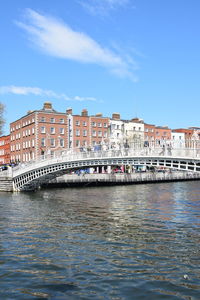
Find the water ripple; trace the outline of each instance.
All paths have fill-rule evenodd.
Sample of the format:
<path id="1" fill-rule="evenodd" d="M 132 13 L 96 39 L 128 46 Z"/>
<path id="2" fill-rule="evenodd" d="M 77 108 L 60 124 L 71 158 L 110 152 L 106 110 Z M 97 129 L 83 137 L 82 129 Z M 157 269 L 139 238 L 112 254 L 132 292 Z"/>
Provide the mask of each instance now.
<path id="1" fill-rule="evenodd" d="M 28 194 L 0 194 L 0 299 L 82 299 L 110 299 L 114 300 L 135 299 L 182 299 L 191 300 L 200 299 L 200 271 L 199 267 L 200 253 L 199 245 L 200 237 L 200 190 L 198 182 L 172 183 L 92 188 L 46 190 Z"/>

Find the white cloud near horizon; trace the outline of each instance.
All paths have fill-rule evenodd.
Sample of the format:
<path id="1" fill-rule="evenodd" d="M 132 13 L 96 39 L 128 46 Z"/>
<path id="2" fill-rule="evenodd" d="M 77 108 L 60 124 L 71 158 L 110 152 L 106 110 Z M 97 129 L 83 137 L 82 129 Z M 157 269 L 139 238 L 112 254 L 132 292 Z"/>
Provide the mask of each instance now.
<path id="1" fill-rule="evenodd" d="M 69 101 L 97 101 L 97 99 L 93 97 L 84 97 L 78 96 L 70 97 L 63 93 L 61 94 L 55 93 L 55 92 L 51 90 L 47 90 L 36 87 L 30 87 L 16 86 L 13 85 L 9 86 L 0 86 L 0 95 L 8 94 L 21 95 L 25 96 L 30 95 L 46 97 L 51 98 L 64 100 Z"/>
<path id="2" fill-rule="evenodd" d="M 27 8 L 26 13 L 26 21 L 22 22 L 17 22 L 17 25 L 24 29 L 28 35 L 29 40 L 44 53 L 56 57 L 64 59 L 72 60 L 83 63 L 97 64 L 106 68 L 118 76 L 123 77 L 127 77 L 133 81 L 138 81 L 134 73 L 134 65 L 131 65 L 129 61 L 126 60 L 126 58 L 111 50 L 98 44 L 97 42 L 86 34 L 81 32 L 75 31 L 66 24 L 59 20 L 48 16 L 42 15 L 35 11 Z"/>

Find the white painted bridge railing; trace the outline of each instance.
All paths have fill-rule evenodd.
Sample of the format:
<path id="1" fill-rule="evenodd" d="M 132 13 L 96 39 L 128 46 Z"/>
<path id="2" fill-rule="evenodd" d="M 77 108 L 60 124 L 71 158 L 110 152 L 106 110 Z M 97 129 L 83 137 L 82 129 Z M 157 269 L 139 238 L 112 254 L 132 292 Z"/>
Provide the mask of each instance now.
<path id="1" fill-rule="evenodd" d="M 69 162 L 82 160 L 86 160 L 108 158 L 115 158 L 142 157 L 150 158 L 155 157 L 161 158 L 163 157 L 171 159 L 180 159 L 178 160 L 189 159 L 200 160 L 200 149 L 194 148 L 193 149 L 189 148 L 179 148 L 175 149 L 163 148 L 160 147 L 156 148 L 152 148 L 144 147 L 140 149 L 125 148 L 116 150 L 94 151 L 83 151 L 81 152 L 77 150 L 70 150 L 60 151 L 54 152 L 54 156 L 46 155 L 40 156 L 37 160 L 33 160 L 25 163 L 21 163 L 17 166 L 13 168 L 13 177 L 15 177 L 22 173 L 30 171 L 44 166 L 51 165 L 64 162 Z"/>

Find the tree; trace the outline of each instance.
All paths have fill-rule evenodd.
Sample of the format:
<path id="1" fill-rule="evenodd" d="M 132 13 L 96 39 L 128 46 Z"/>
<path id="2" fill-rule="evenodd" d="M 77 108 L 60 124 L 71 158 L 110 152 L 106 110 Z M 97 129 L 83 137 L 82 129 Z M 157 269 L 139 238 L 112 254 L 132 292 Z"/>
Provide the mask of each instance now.
<path id="1" fill-rule="evenodd" d="M 0 137 L 3 133 L 3 127 L 5 123 L 4 116 L 3 118 L 5 108 L 4 104 L 0 102 Z"/>

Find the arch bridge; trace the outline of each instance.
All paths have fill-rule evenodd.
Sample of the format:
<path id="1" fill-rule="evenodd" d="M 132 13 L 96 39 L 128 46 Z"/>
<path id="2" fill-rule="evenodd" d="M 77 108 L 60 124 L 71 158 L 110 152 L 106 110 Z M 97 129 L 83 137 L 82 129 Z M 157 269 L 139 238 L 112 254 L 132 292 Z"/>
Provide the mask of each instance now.
<path id="1" fill-rule="evenodd" d="M 194 149 L 188 148 L 164 150 L 160 148 L 154 149 L 144 147 L 140 149 L 126 149 L 99 151 L 95 151 L 81 152 L 69 150 L 55 153 L 53 157 L 47 156 L 40 157 L 39 159 L 25 163 L 20 164 L 13 168 L 12 174 L 14 191 L 33 190 L 37 189 L 41 184 L 46 183 L 55 178 L 73 170 L 93 167 L 104 166 L 111 170 L 112 166 L 121 165 L 132 165 L 159 166 L 179 170 L 195 172 L 200 174 L 200 149 Z"/>

